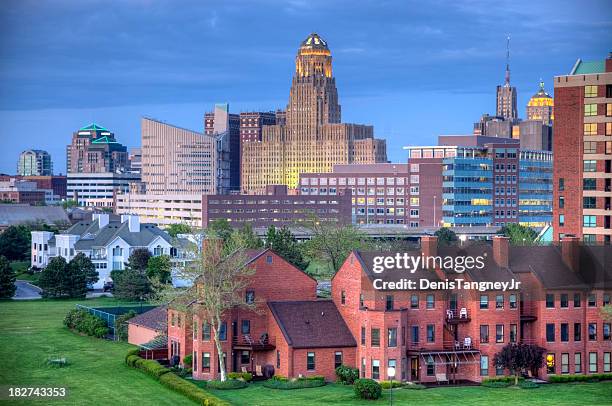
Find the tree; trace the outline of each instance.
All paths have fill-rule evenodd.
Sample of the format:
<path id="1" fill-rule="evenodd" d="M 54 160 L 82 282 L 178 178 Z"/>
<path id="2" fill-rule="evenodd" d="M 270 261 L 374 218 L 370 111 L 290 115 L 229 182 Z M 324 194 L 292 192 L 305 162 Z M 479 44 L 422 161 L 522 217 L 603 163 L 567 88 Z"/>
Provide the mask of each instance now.
<path id="1" fill-rule="evenodd" d="M 230 237 L 231 243 L 234 246 L 240 246 L 246 249 L 257 249 L 262 247 L 263 243 L 261 239 L 255 234 L 250 223 L 246 223 L 239 229 L 233 231 Z"/>
<path id="2" fill-rule="evenodd" d="M 273 226 L 269 226 L 266 237 L 265 247 L 271 249 L 286 260 L 302 270 L 306 269 L 308 265 L 308 262 L 304 260 L 303 256 L 297 241 L 289 229 L 285 227 L 278 229 Z"/>
<path id="3" fill-rule="evenodd" d="M 65 283 L 67 264 L 65 259 L 59 255 L 55 257 L 51 258 L 47 266 L 41 273 L 38 286 L 42 289 L 42 297 L 47 298 L 51 298 L 64 296 L 66 292 L 65 289 Z"/>
<path id="4" fill-rule="evenodd" d="M 210 223 L 206 231 L 209 236 L 219 238 L 226 242 L 229 242 L 233 230 L 227 219 L 216 219 Z"/>
<path id="5" fill-rule="evenodd" d="M 113 280 L 113 292 L 114 296 L 120 299 L 128 301 L 136 301 L 141 300 L 150 296 L 152 292 L 151 283 L 146 274 L 146 270 L 128 268 L 124 270 L 116 270 L 111 272 L 111 277 Z"/>
<path id="6" fill-rule="evenodd" d="M 438 238 L 438 245 L 443 246 L 448 246 L 452 245 L 458 241 L 458 238 L 455 232 L 449 228 L 443 227 L 439 229 L 433 234 Z"/>
<path id="7" fill-rule="evenodd" d="M 78 203 L 76 200 L 72 199 L 68 199 L 62 202 L 62 207 L 65 209 L 69 209 L 74 207 L 78 207 Z"/>
<path id="8" fill-rule="evenodd" d="M 132 318 L 136 316 L 136 312 L 134 310 L 130 310 L 130 311 L 119 316 L 115 320 L 114 326 L 115 328 L 115 337 L 120 341 L 127 341 L 128 337 L 128 328 L 127 321 Z"/>
<path id="9" fill-rule="evenodd" d="M 501 234 L 509 238 L 510 243 L 514 245 L 531 245 L 535 244 L 535 239 L 537 238 L 538 234 L 531 228 L 514 223 L 506 224 L 500 231 L 500 235 Z"/>
<path id="10" fill-rule="evenodd" d="M 304 224 L 312 233 L 312 238 L 308 241 L 304 243 L 304 253 L 307 259 L 311 261 L 319 259 L 323 259 L 330 264 L 332 273 L 337 272 L 344 261 L 348 256 L 351 251 L 361 249 L 368 249 L 371 245 L 369 238 L 366 235 L 351 224 L 345 225 L 334 222 L 328 222 L 312 219 Z"/>
<path id="11" fill-rule="evenodd" d="M 244 292 L 254 271 L 251 267 L 245 266 L 247 259 L 244 246 L 233 245 L 233 239 L 224 243 L 219 239 L 209 238 L 208 233 L 198 232 L 193 234 L 192 242 L 186 247 L 188 260 L 182 266 L 177 269 L 177 275 L 180 279 L 191 282 L 191 288 L 179 290 L 167 285 L 163 291 L 158 291 L 159 296 L 171 302 L 170 306 L 185 313 L 196 312 L 200 315 L 202 320 L 210 325 L 219 361 L 220 378 L 222 382 L 226 380 L 226 368 L 223 362 L 220 334 L 222 326 L 223 318 L 230 310 L 238 307 L 258 311 L 255 304 L 245 302 Z"/>
<path id="12" fill-rule="evenodd" d="M 148 262 L 151 257 L 150 251 L 146 248 L 138 248 L 133 250 L 128 259 L 128 267 L 132 269 L 142 271 L 146 271 L 148 266 Z"/>
<path id="13" fill-rule="evenodd" d="M 172 282 L 171 269 L 171 263 L 169 255 L 161 255 L 159 256 L 154 256 L 149 258 L 146 273 L 149 280 L 164 284 L 170 283 Z"/>
<path id="14" fill-rule="evenodd" d="M 26 260 L 30 257 L 31 237 L 31 229 L 26 225 L 14 225 L 8 227 L 5 231 L 0 234 L 0 254 L 6 257 L 10 261 Z"/>
<path id="15" fill-rule="evenodd" d="M 64 278 L 66 294 L 70 297 L 75 298 L 85 297 L 88 287 L 92 285 L 98 281 L 99 275 L 90 259 L 82 253 L 78 253 L 67 265 L 66 270 L 66 274 Z"/>
<path id="16" fill-rule="evenodd" d="M 609 321 L 612 321 L 612 305 L 606 305 L 601 308 L 602 319 Z"/>
<path id="17" fill-rule="evenodd" d="M 502 350 L 494 356 L 494 363 L 497 367 L 507 369 L 515 376 L 515 385 L 518 385 L 518 380 L 519 376 L 523 371 L 541 368 L 544 364 L 544 357 L 545 349 L 536 345 L 520 343 L 510 343 L 502 348 Z"/>
<path id="18" fill-rule="evenodd" d="M 11 267 L 9 262 L 6 257 L 0 256 L 0 299 L 12 298 L 14 296 L 16 289 L 15 283 L 16 275 L 14 271 Z"/>
<path id="19" fill-rule="evenodd" d="M 176 238 L 178 234 L 188 234 L 192 232 L 192 230 L 190 226 L 186 224 L 182 223 L 176 223 L 168 226 L 165 230 L 171 237 Z"/>

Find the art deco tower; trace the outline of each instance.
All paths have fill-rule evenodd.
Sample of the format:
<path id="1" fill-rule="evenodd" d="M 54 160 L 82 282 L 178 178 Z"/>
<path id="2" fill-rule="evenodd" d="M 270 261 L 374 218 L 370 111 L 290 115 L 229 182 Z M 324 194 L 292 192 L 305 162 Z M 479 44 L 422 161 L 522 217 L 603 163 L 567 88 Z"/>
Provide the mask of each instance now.
<path id="1" fill-rule="evenodd" d="M 243 144 L 241 167 L 241 188 L 244 193 L 263 193 L 267 185 L 282 184 L 292 188 L 298 187 L 299 173 L 331 172 L 334 164 L 386 162 L 386 141 L 373 138 L 373 127 L 364 125 L 341 123 L 341 110 L 338 100 L 338 94 L 332 72 L 332 57 L 327 42 L 317 34 L 312 33 L 302 42 L 298 50 L 287 109 L 285 123 L 263 127 L 261 141 Z"/>
<path id="2" fill-rule="evenodd" d="M 510 85 L 509 51 L 509 46 L 510 36 L 507 37 L 506 61 L 505 80 L 504 85 L 497 85 L 497 102 L 496 115 L 510 121 L 518 119 L 517 112 L 517 93 L 516 88 Z"/>

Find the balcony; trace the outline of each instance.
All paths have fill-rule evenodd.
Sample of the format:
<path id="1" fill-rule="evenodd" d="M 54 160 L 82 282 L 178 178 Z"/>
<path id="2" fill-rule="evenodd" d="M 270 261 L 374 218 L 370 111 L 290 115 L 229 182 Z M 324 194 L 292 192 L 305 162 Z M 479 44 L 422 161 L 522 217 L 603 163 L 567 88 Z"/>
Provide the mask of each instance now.
<path id="1" fill-rule="evenodd" d="M 446 319 L 447 323 L 451 324 L 455 324 L 469 322 L 471 321 L 470 315 L 466 307 L 458 309 L 447 309 L 446 314 Z"/>
<path id="2" fill-rule="evenodd" d="M 259 339 L 255 340 L 251 336 L 247 334 L 239 336 L 234 336 L 232 339 L 232 348 L 235 350 L 262 351 L 267 351 L 275 349 L 275 345 L 271 343 L 275 341 L 274 337 L 269 337 L 265 332 Z"/>

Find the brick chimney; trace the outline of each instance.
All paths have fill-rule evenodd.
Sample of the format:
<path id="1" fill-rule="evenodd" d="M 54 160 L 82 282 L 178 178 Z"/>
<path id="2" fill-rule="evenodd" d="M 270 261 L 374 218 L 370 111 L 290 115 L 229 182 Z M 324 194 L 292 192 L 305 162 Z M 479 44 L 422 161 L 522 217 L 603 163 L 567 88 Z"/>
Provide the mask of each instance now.
<path id="1" fill-rule="evenodd" d="M 509 238 L 504 236 L 493 236 L 493 258 L 496 263 L 499 267 L 505 268 L 509 268 Z"/>
<path id="2" fill-rule="evenodd" d="M 579 270 L 579 263 L 580 251 L 579 238 L 574 236 L 567 236 L 562 238 L 561 243 L 561 250 L 562 258 L 565 264 L 572 270 L 576 272 Z"/>
<path id="3" fill-rule="evenodd" d="M 421 237 L 421 250 L 424 256 L 437 256 L 437 250 L 438 238 L 435 236 L 426 235 Z"/>

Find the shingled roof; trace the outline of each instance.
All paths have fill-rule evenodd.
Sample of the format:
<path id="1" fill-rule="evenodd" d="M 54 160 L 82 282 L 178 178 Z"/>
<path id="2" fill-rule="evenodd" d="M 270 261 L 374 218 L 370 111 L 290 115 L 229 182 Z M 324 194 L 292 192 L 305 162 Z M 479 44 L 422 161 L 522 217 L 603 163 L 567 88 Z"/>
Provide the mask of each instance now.
<path id="1" fill-rule="evenodd" d="M 93 247 L 104 247 L 117 237 L 121 238 L 132 247 L 141 247 L 149 245 L 155 238 L 160 237 L 170 243 L 170 238 L 167 233 L 160 229 L 156 225 L 146 223 L 140 224 L 140 232 L 130 232 L 128 222 L 111 221 L 104 227 L 100 230 L 98 220 L 92 221 L 82 221 L 75 224 L 62 234 L 80 235 L 81 237 L 75 244 L 75 250 L 89 250 Z"/>
<path id="2" fill-rule="evenodd" d="M 164 305 L 150 310 L 146 312 L 136 316 L 128 320 L 128 323 L 131 324 L 151 329 L 157 331 L 165 333 L 167 332 L 167 309 Z"/>
<path id="3" fill-rule="evenodd" d="M 288 344 L 296 349 L 303 348 L 355 347 L 357 345 L 355 340 L 333 302 L 329 300 L 319 301 L 300 301 L 268 302 L 269 307 Z"/>

